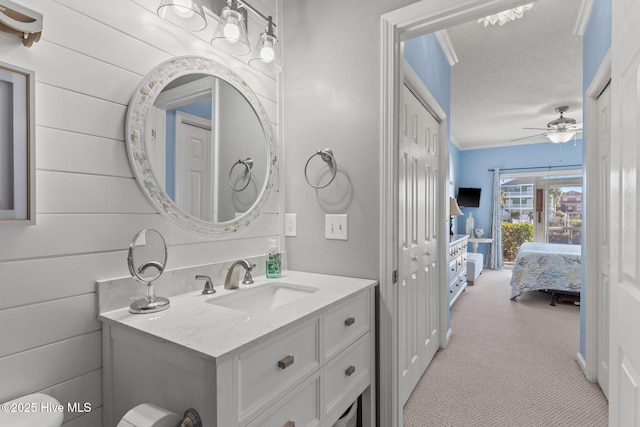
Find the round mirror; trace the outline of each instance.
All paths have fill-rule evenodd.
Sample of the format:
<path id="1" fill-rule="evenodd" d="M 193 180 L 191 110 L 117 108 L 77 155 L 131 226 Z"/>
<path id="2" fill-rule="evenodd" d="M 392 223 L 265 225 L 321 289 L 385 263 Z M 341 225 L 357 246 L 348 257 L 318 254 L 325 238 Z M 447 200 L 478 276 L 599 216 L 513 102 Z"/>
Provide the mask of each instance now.
<path id="1" fill-rule="evenodd" d="M 161 214 L 188 230 L 207 235 L 222 235 L 238 231 L 249 224 L 259 215 L 269 196 L 277 160 L 274 134 L 267 114 L 257 97 L 240 77 L 225 67 L 207 58 L 190 56 L 171 59 L 160 65 L 144 78 L 131 100 L 127 114 L 126 137 L 129 159 L 137 181 L 146 196 Z"/>
<path id="2" fill-rule="evenodd" d="M 144 229 L 136 234 L 130 243 L 127 260 L 130 273 L 139 281 L 143 283 L 148 284 L 159 278 L 163 272 L 165 268 L 168 253 L 165 241 L 161 234 L 157 231 L 152 229 Z"/>

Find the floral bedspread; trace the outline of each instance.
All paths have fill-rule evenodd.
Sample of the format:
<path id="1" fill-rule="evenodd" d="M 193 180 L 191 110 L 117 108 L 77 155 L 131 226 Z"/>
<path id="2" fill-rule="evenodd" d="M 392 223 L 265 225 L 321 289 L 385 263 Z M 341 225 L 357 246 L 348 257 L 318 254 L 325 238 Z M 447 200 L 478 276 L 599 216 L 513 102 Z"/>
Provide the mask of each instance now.
<path id="1" fill-rule="evenodd" d="M 522 294 L 526 290 L 553 290 L 573 292 L 580 292 L 581 286 L 581 245 L 550 244 L 529 242 L 522 244 L 516 256 L 511 282 L 511 298 L 514 299 Z"/>

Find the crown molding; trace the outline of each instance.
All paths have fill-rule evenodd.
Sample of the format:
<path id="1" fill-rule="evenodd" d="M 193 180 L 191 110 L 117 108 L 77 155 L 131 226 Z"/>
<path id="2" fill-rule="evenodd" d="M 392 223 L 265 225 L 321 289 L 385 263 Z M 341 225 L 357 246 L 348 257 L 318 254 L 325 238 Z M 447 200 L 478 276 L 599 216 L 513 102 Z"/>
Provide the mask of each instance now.
<path id="1" fill-rule="evenodd" d="M 446 29 L 442 30 L 436 32 L 435 34 L 446 57 L 448 61 L 450 66 L 453 66 L 459 62 L 447 31 Z"/>
<path id="2" fill-rule="evenodd" d="M 583 0 L 579 11 L 575 27 L 574 28 L 574 33 L 579 36 L 583 36 L 585 32 L 593 7 L 595 0 Z"/>

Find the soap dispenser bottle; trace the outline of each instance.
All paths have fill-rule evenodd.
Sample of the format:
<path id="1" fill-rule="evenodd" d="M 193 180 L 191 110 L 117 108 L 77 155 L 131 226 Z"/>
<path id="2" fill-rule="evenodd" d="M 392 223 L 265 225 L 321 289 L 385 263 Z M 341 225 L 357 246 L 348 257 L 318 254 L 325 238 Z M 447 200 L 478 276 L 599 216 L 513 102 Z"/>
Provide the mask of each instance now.
<path id="1" fill-rule="evenodd" d="M 266 278 L 276 278 L 280 277 L 281 273 L 281 255 L 278 250 L 277 240 L 273 239 L 268 239 L 269 245 L 267 254 L 266 267 Z"/>

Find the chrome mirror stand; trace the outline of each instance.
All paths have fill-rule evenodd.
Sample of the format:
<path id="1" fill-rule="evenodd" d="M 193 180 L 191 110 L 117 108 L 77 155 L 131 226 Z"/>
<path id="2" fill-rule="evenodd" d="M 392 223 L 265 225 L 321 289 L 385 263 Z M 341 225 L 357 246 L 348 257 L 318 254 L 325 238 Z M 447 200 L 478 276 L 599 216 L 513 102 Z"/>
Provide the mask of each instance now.
<path id="1" fill-rule="evenodd" d="M 134 236 L 129 248 L 127 260 L 129 271 L 136 280 L 147 285 L 145 298 L 136 300 L 130 305 L 129 311 L 134 314 L 151 313 L 157 312 L 168 309 L 171 303 L 168 298 L 155 296 L 153 282 L 160 277 L 165 268 L 168 254 L 165 240 L 157 230 L 151 229 L 143 229 Z M 146 273 L 149 268 L 157 269 L 157 273 L 153 274 Z M 140 262 L 136 265 L 135 258 L 136 250 Z M 157 261 L 158 257 L 161 261 Z"/>

